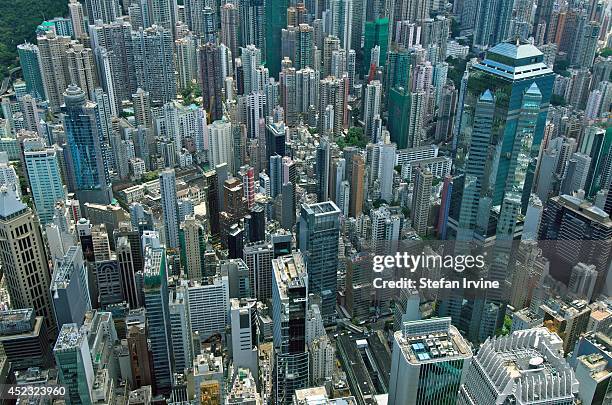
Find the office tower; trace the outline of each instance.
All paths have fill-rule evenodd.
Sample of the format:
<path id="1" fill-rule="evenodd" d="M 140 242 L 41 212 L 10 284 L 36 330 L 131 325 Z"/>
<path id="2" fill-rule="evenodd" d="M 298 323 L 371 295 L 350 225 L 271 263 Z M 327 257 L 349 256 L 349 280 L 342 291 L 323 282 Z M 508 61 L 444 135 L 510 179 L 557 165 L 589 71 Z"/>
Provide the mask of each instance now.
<path id="1" fill-rule="evenodd" d="M 215 170 L 204 172 L 204 176 L 206 180 L 207 196 L 207 212 L 209 223 L 209 229 L 210 233 L 213 237 L 218 236 L 220 231 L 219 218 L 219 198 L 218 175 Z"/>
<path id="2" fill-rule="evenodd" d="M 209 122 L 221 119 L 223 115 L 223 111 L 222 94 L 224 77 L 222 75 L 221 51 L 218 46 L 210 43 L 206 43 L 200 47 L 199 52 L 200 57 L 199 62 L 200 69 L 199 78 L 199 82 L 202 87 L 203 108 L 209 113 Z"/>
<path id="3" fill-rule="evenodd" d="M 202 224 L 193 216 L 187 216 L 182 226 L 181 252 L 184 252 L 185 258 L 185 269 L 188 279 L 201 281 L 204 274 L 204 253 L 206 249 L 206 241 L 205 237 L 206 233 Z"/>
<path id="4" fill-rule="evenodd" d="M 100 259 L 96 258 L 95 269 L 97 294 L 97 298 L 100 308 L 107 308 L 107 306 L 120 303 L 124 301 L 119 264 L 114 254 L 111 254 L 108 258 Z"/>
<path id="5" fill-rule="evenodd" d="M 587 265 L 583 263 L 577 263 L 572 269 L 570 279 L 568 286 L 568 291 L 569 295 L 578 299 L 584 299 L 591 303 L 597 277 L 597 272 L 594 265 Z"/>
<path id="6" fill-rule="evenodd" d="M 197 38 L 191 34 L 189 34 L 180 38 L 175 41 L 176 65 L 178 72 L 178 90 L 181 91 L 191 88 L 198 77 L 197 58 Z"/>
<path id="7" fill-rule="evenodd" d="M 216 335 L 220 336 L 222 340 L 225 340 L 225 330 L 228 323 L 230 307 L 229 304 L 229 284 L 227 275 L 218 275 L 213 278 L 205 285 L 195 282 L 189 285 L 187 290 L 188 294 L 189 311 L 192 333 L 197 332 L 202 341 Z"/>
<path id="8" fill-rule="evenodd" d="M 64 94 L 64 104 L 61 109 L 64 114 L 64 127 L 70 152 L 70 176 L 76 187 L 76 195 L 81 202 L 93 202 L 103 204 L 110 204 L 112 197 L 108 169 L 104 159 L 106 146 L 102 141 L 102 135 L 100 131 L 100 114 L 97 104 L 86 101 L 85 93 L 78 87 L 70 85 Z"/>
<path id="9" fill-rule="evenodd" d="M 561 405 L 574 403 L 575 395 L 578 391 L 578 383 L 572 370 L 563 357 L 560 338 L 543 328 L 525 330 L 516 331 L 509 335 L 488 339 L 482 346 L 465 372 L 465 380 L 459 391 L 458 405 L 470 405 L 484 403 L 497 403 L 510 402 L 528 404 L 547 402 Z M 555 370 L 554 374 L 549 370 Z"/>
<path id="10" fill-rule="evenodd" d="M 270 195 L 273 199 L 275 197 L 281 193 L 282 183 L 283 183 L 282 166 L 282 157 L 278 155 L 274 155 L 269 158 Z"/>
<path id="11" fill-rule="evenodd" d="M 244 248 L 244 261 L 249 269 L 250 290 L 253 297 L 260 301 L 264 301 L 271 298 L 272 294 L 272 260 L 275 256 L 273 246 L 265 241 L 248 243 Z"/>
<path id="12" fill-rule="evenodd" d="M 103 23 L 110 23 L 116 20 L 116 18 L 122 15 L 120 2 L 117 0 L 86 0 L 85 3 L 89 25 L 94 25 L 97 20 L 102 20 Z"/>
<path id="13" fill-rule="evenodd" d="M 121 282 L 121 288 L 123 292 L 124 298 L 131 308 L 138 308 L 141 303 L 136 278 L 136 273 L 142 271 L 142 256 L 139 242 L 131 240 L 126 236 L 121 236 L 116 238 L 115 247 Z"/>
<path id="14" fill-rule="evenodd" d="M 607 269 L 612 247 L 610 246 L 609 239 L 612 232 L 612 221 L 608 214 L 584 200 L 566 195 L 549 198 L 545 206 L 539 231 L 539 239 L 556 240 L 552 254 L 561 261 L 555 266 L 551 268 L 551 274 L 554 278 L 567 284 L 571 266 L 579 262 L 595 265 L 598 272 L 598 278 L 594 295 L 598 294 L 603 287 L 609 269 Z M 588 243 L 580 242 L 587 239 Z"/>
<path id="15" fill-rule="evenodd" d="M 173 42 L 171 28 L 154 25 L 154 26 L 136 31 L 132 31 L 132 35 L 134 66 L 136 72 L 137 86 L 148 91 L 153 104 L 163 104 L 172 101 L 176 96 L 177 92 L 175 74 L 175 64 L 173 52 Z"/>
<path id="16" fill-rule="evenodd" d="M 285 156 L 285 152 L 286 132 L 285 125 L 281 122 L 276 123 L 269 123 L 266 127 L 266 152 L 269 160 L 271 156 L 277 155 L 280 157 Z"/>
<path id="17" fill-rule="evenodd" d="M 49 292 L 50 276 L 42 235 L 36 215 L 16 197 L 15 191 L 9 188 L 1 188 L 0 193 L 0 224 L 2 249 L 2 261 L 3 273 L 7 280 L 7 286 L 12 308 L 33 308 L 36 314 L 44 317 L 44 321 L 51 337 L 55 336 L 56 330 L 51 299 Z"/>
<path id="18" fill-rule="evenodd" d="M 305 335 L 309 277 L 306 271 L 306 266 L 301 253 L 293 253 L 293 254 L 273 260 L 272 268 L 273 272 L 272 305 L 274 356 L 273 379 L 275 390 L 273 394 L 276 402 L 282 404 L 291 404 L 291 399 L 295 391 L 306 387 L 309 381 L 309 369 L 308 354 L 306 347 Z"/>
<path id="19" fill-rule="evenodd" d="M 52 32 L 48 32 L 43 36 L 39 36 L 37 39 L 39 53 L 38 54 L 39 65 L 46 97 L 52 110 L 57 111 L 62 103 L 62 94 L 68 86 L 67 73 L 65 69 L 66 63 L 66 55 L 70 42 L 70 37 L 56 35 Z"/>
<path id="20" fill-rule="evenodd" d="M 607 163 L 611 156 L 612 142 L 612 130 L 606 130 L 593 126 L 588 126 L 580 142 L 578 152 L 588 155 L 591 159 L 591 163 L 587 177 L 585 191 L 587 196 L 592 196 L 601 189 L 605 189 L 605 185 L 611 178 L 609 169 L 610 163 Z"/>
<path id="21" fill-rule="evenodd" d="M 534 166 L 532 162 L 539 150 L 542 141 L 546 115 L 544 110 L 549 101 L 553 77 L 551 71 L 543 62 L 543 54 L 533 46 L 519 43 L 501 43 L 489 50 L 484 61 L 473 65 L 469 70 L 467 85 L 463 102 L 463 118 L 459 133 L 460 144 L 457 149 L 457 160 L 458 172 L 467 175 L 464 190 L 455 190 L 462 195 L 461 215 L 469 213 L 458 227 L 466 229 L 467 238 L 475 237 L 469 232 L 474 231 L 474 235 L 485 233 L 486 225 L 490 216 L 490 209 L 501 205 L 507 197 L 518 198 L 525 208 L 532 188 Z M 504 74 L 489 67 L 500 62 L 513 74 Z M 460 140 L 468 131 L 472 134 L 469 146 Z M 492 125 L 499 119 L 507 120 L 507 125 L 500 127 Z M 495 156 L 489 156 L 493 146 L 502 148 Z M 537 69 L 537 74 L 525 74 L 523 70 L 528 68 Z M 491 173 L 495 173 L 494 178 L 482 182 Z M 509 113 L 516 109 L 520 114 Z M 529 154 L 520 150 L 530 150 Z M 466 152 L 471 157 L 466 160 Z M 513 100 L 508 103 L 501 100 Z"/>
<path id="22" fill-rule="evenodd" d="M 62 182 L 55 148 L 44 148 L 39 150 L 32 150 L 24 151 L 24 156 L 26 168 L 32 195 L 36 209 L 42 225 L 44 225 L 52 220 L 56 203 L 65 200 L 66 196 Z"/>
<path id="23" fill-rule="evenodd" d="M 80 330 L 76 324 L 64 324 L 61 329 L 53 350 L 55 361 L 58 371 L 58 379 L 61 384 L 66 387 L 66 392 L 65 399 L 67 403 L 92 403 L 92 393 L 95 376 L 88 341 L 88 336 L 85 330 Z"/>
<path id="24" fill-rule="evenodd" d="M 387 124 L 391 137 L 391 141 L 397 144 L 399 149 L 410 148 L 420 146 L 414 143 L 414 140 L 409 137 L 409 133 L 411 125 L 411 119 L 415 112 L 410 109 L 412 99 L 411 94 L 407 88 L 399 87 L 392 87 L 388 96 L 389 114 L 389 119 Z"/>
<path id="25" fill-rule="evenodd" d="M 26 308 L 22 309 L 15 309 L 0 311 L 0 349 L 7 361 L 11 362 L 11 367 L 12 371 L 25 370 L 32 367 L 36 367 L 44 369 L 50 367 L 53 363 L 50 345 L 46 327 L 42 316 L 36 316 L 32 308 Z"/>
<path id="26" fill-rule="evenodd" d="M 230 306 L 231 337 L 232 357 L 234 367 L 248 369 L 254 375 L 259 374 L 258 365 L 258 356 L 257 313 L 256 300 L 252 299 L 230 299 Z"/>
<path id="27" fill-rule="evenodd" d="M 314 204 L 302 204 L 298 226 L 298 247 L 304 256 L 303 258 L 308 270 L 309 291 L 320 296 L 322 301 L 321 310 L 325 324 L 331 324 L 335 322 L 336 316 L 335 310 L 339 243 L 338 239 L 340 227 L 339 219 L 340 210 L 331 200 Z"/>
<path id="28" fill-rule="evenodd" d="M 597 350 L 595 353 L 585 354 L 576 358 L 576 363 L 575 374 L 579 384 L 579 389 L 578 396 L 585 404 L 604 404 L 610 400 L 611 396 L 609 387 L 612 380 L 612 372 L 608 364 L 608 359 L 605 354 Z"/>
<path id="29" fill-rule="evenodd" d="M 429 215 L 432 183 L 433 179 L 431 172 L 427 169 L 419 166 L 415 170 L 413 195 L 412 210 L 412 226 L 419 235 L 426 235 L 429 222 Z"/>
<path id="30" fill-rule="evenodd" d="M 62 325 L 73 323 L 82 326 L 86 312 L 91 309 L 91 304 L 87 282 L 87 274 L 80 245 L 70 247 L 63 258 L 56 263 L 53 273 L 50 285 L 50 291 L 56 322 L 59 330 Z"/>
<path id="31" fill-rule="evenodd" d="M 144 301 L 152 361 L 152 368 L 155 380 L 156 393 L 166 394 L 170 392 L 172 380 L 172 350 L 171 329 L 169 311 L 169 295 L 167 281 L 167 266 L 165 250 L 162 248 L 145 245 L 144 250 L 145 257 L 144 272 Z"/>
<path id="32" fill-rule="evenodd" d="M 363 58 L 362 74 L 367 75 L 371 70 L 373 63 L 377 67 L 380 65 L 371 60 L 371 55 L 372 51 L 377 45 L 380 49 L 379 54 L 379 60 L 381 65 L 386 65 L 387 57 L 387 49 L 389 41 L 389 18 L 378 18 L 374 20 L 365 22 L 364 35 Z"/>
<path id="33" fill-rule="evenodd" d="M 467 342 L 456 328 L 452 326 L 450 318 L 432 318 L 432 319 L 404 322 L 400 331 L 396 331 L 393 336 L 393 349 L 391 363 L 389 390 L 389 405 L 403 405 L 434 403 L 455 403 L 465 370 L 470 364 L 472 357 L 472 352 Z M 433 334 L 434 340 L 429 339 Z"/>
<path id="34" fill-rule="evenodd" d="M 380 108 L 381 104 L 382 86 L 381 81 L 375 80 L 366 85 L 364 100 L 363 114 L 364 130 L 364 136 L 372 142 L 378 142 L 375 138 L 375 131 L 374 122 L 376 117 L 380 115 L 381 110 Z"/>
<path id="35" fill-rule="evenodd" d="M 241 0 L 237 3 L 240 16 L 240 20 L 239 24 L 241 34 L 239 42 L 239 46 L 253 45 L 265 54 L 267 37 L 266 38 L 267 21 L 268 17 L 267 8 L 268 1 L 264 0 Z M 284 14 L 277 9 L 275 5 L 274 14 Z M 277 29 L 279 33 L 284 26 Z"/>
<path id="36" fill-rule="evenodd" d="M 173 169 L 166 169 L 159 174 L 159 192 L 161 196 L 161 201 L 162 211 L 164 218 L 165 239 L 167 247 L 175 248 L 179 248 L 179 223 L 178 208 L 176 192 L 176 176 Z"/>
<path id="37" fill-rule="evenodd" d="M 571 194 L 576 191 L 585 189 L 588 174 L 591 164 L 591 160 L 590 156 L 577 152 L 572 154 L 572 155 L 565 165 L 565 171 L 563 180 L 561 184 L 560 193 L 563 194 Z"/>
<path id="38" fill-rule="evenodd" d="M 257 204 L 249 211 L 249 215 L 246 219 L 247 239 L 248 242 L 259 242 L 265 240 L 265 213 L 263 208 L 261 205 Z"/>
<path id="39" fill-rule="evenodd" d="M 173 352 L 173 359 L 174 361 L 173 368 L 178 373 L 184 373 L 186 369 L 191 367 L 193 363 L 192 332 L 190 323 L 188 299 L 186 286 L 178 286 L 176 289 L 170 292 L 169 303 L 169 312 L 171 328 L 171 336 Z"/>
<path id="40" fill-rule="evenodd" d="M 38 46 L 27 42 L 24 43 L 17 46 L 18 55 L 23 77 L 26 83 L 26 91 L 38 100 L 43 100 L 46 98 L 40 64 L 40 54 Z"/>
<path id="41" fill-rule="evenodd" d="M 329 200 L 329 180 L 330 158 L 330 146 L 327 138 L 320 138 L 316 153 L 316 165 L 317 187 L 317 201 L 322 202 Z"/>
<path id="42" fill-rule="evenodd" d="M 238 39 L 239 28 L 239 8 L 237 4 L 229 3 L 223 4 L 220 9 L 221 21 L 221 43 L 225 44 L 229 49 L 233 57 L 238 57 L 238 45 L 239 37 Z"/>
<path id="43" fill-rule="evenodd" d="M 362 213 L 363 206 L 364 188 L 365 165 L 364 158 L 360 155 L 353 155 L 352 160 L 350 174 L 350 193 L 349 216 L 356 218 Z"/>
<path id="44" fill-rule="evenodd" d="M 128 349 L 130 357 L 130 367 L 132 378 L 131 383 L 134 388 L 153 384 L 151 363 L 152 361 L 151 353 L 149 347 L 147 335 L 147 328 L 146 313 L 144 308 L 138 308 L 129 312 L 125 319 L 126 327 L 126 337 Z"/>
<path id="45" fill-rule="evenodd" d="M 272 77 L 278 77 L 280 70 L 281 56 L 281 30 L 287 26 L 287 13 L 286 11 L 290 3 L 286 0 L 264 0 L 265 16 L 265 46 L 262 50 L 265 55 L 266 64 Z"/>
<path id="46" fill-rule="evenodd" d="M 586 19 L 581 19 L 579 25 L 576 30 L 576 36 L 571 56 L 571 64 L 576 67 L 581 68 L 591 68 L 595 57 L 598 44 L 598 40 L 600 33 L 600 23 L 596 21 L 587 22 Z"/>

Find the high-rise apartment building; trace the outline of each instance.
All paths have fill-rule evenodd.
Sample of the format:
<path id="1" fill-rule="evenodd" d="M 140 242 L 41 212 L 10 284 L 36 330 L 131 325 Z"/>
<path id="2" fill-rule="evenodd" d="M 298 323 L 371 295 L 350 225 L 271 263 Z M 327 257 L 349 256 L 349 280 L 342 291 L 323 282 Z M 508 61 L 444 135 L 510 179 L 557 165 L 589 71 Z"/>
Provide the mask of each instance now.
<path id="1" fill-rule="evenodd" d="M 173 169 L 166 169 L 160 173 L 159 178 L 161 202 L 164 224 L 166 245 L 173 248 L 177 248 L 180 246 L 179 239 L 179 220 L 176 187 L 176 177 Z"/>

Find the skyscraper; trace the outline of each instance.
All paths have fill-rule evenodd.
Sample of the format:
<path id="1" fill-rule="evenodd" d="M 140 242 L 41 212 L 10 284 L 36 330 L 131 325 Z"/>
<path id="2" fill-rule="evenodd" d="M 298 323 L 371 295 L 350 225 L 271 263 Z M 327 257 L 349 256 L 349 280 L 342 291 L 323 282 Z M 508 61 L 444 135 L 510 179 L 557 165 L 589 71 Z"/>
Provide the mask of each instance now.
<path id="1" fill-rule="evenodd" d="M 372 65 L 371 56 L 372 49 L 377 46 L 380 47 L 379 60 L 381 65 L 386 65 L 387 57 L 387 51 L 389 40 L 389 18 L 378 18 L 373 21 L 365 21 L 363 55 L 363 62 L 362 73 L 365 75 L 369 73 Z"/>
<path id="2" fill-rule="evenodd" d="M 518 198 L 522 207 L 526 208 L 532 187 L 535 162 L 542 140 L 554 75 L 543 61 L 544 56 L 535 46 L 521 43 L 503 42 L 490 49 L 484 60 L 473 65 L 469 70 L 466 90 L 462 105 L 462 124 L 459 130 L 456 164 L 459 172 L 467 175 L 464 190 L 456 187 L 455 192 L 464 193 L 460 212 L 464 212 L 463 201 L 468 201 L 466 209 L 472 213 L 468 223 L 462 227 L 482 233 L 490 216 L 490 208 L 501 206 L 506 197 Z M 477 226 L 475 212 L 487 213 L 480 216 Z M 504 126 L 493 125 L 499 120 L 506 122 Z M 473 133 L 468 137 L 467 132 Z"/>
<path id="3" fill-rule="evenodd" d="M 167 27 L 155 25 L 148 28 L 136 31 L 132 31 L 134 66 L 136 72 L 137 86 L 149 92 L 151 99 L 154 104 L 163 104 L 172 101 L 176 96 L 177 92 L 175 74 L 175 61 L 173 51 L 173 47 L 174 43 L 171 29 L 174 27 Z M 154 0 L 155 3 L 160 0 Z"/>
<path id="4" fill-rule="evenodd" d="M 202 88 L 203 107 L 209 114 L 209 118 L 208 122 L 214 121 L 222 118 L 223 114 L 223 105 L 222 94 L 224 79 L 222 76 L 221 52 L 218 46 L 210 43 L 206 43 L 200 47 L 199 53 L 200 57 L 199 62 L 200 69 L 199 78 Z"/>
<path id="5" fill-rule="evenodd" d="M 56 322 L 59 330 L 63 324 L 74 323 L 81 327 L 85 318 L 86 311 L 91 310 L 91 304 L 87 282 L 87 272 L 84 262 L 81 247 L 79 245 L 70 247 L 63 258 L 56 264 L 50 284 L 50 290 Z"/>
<path id="6" fill-rule="evenodd" d="M 239 8 L 237 4 L 231 3 L 222 4 L 220 11 L 221 17 L 221 43 L 225 44 L 230 49 L 231 53 L 235 59 L 238 55 L 238 45 L 239 39 L 238 35 L 239 31 Z"/>
<path id="7" fill-rule="evenodd" d="M 281 58 L 281 30 L 287 26 L 287 13 L 286 11 L 289 6 L 289 0 L 264 0 L 265 14 L 265 46 L 262 50 L 265 55 L 266 64 L 272 77 L 278 78 L 280 70 Z"/>
<path id="8" fill-rule="evenodd" d="M 166 169 L 160 173 L 159 178 L 161 201 L 163 215 L 165 234 L 165 240 L 168 247 L 177 248 L 179 247 L 179 221 L 176 188 L 176 179 L 174 169 Z"/>
<path id="9" fill-rule="evenodd" d="M 1 258 L 4 276 L 7 280 L 7 287 L 13 308 L 33 308 L 36 314 L 43 317 L 51 338 L 57 332 L 49 290 L 50 284 L 50 275 L 45 251 L 43 238 L 36 215 L 16 197 L 15 191 L 11 188 L 0 188 L 0 234 Z"/>
<path id="10" fill-rule="evenodd" d="M 102 20 L 103 23 L 110 23 L 122 15 L 120 0 L 85 0 L 85 7 L 87 12 L 88 22 L 90 25 L 94 25 L 96 20 Z"/>
<path id="11" fill-rule="evenodd" d="M 340 39 L 340 47 L 346 51 L 351 50 L 353 8 L 353 0 L 331 0 L 331 15 L 332 19 L 331 28 L 331 33 Z"/>
<path id="12" fill-rule="evenodd" d="M 462 375 L 472 359 L 472 352 L 469 345 L 456 328 L 452 326 L 450 318 L 431 318 L 433 319 L 404 322 L 400 331 L 394 332 L 389 387 L 389 405 L 421 405 L 433 403 L 455 403 L 458 396 L 458 391 L 463 380 Z M 435 336 L 434 341 L 428 340 L 431 335 Z"/>
<path id="13" fill-rule="evenodd" d="M 520 403 L 524 404 L 551 403 L 562 405 L 573 404 L 578 390 L 578 383 L 571 368 L 563 357 L 562 343 L 558 336 L 543 328 L 515 331 L 510 335 L 487 339 L 473 359 L 465 373 L 465 380 L 461 385 L 457 405 L 474 405 L 483 403 Z"/>
<path id="14" fill-rule="evenodd" d="M 428 227 L 429 219 L 430 202 L 432 191 L 431 192 L 433 178 L 432 173 L 426 168 L 419 167 L 415 168 L 412 210 L 412 226 L 419 235 L 425 235 Z"/>
<path id="15" fill-rule="evenodd" d="M 266 45 L 267 15 L 267 4 L 272 0 L 239 0 L 238 7 L 240 15 L 240 24 L 239 22 L 241 36 L 238 45 L 243 47 L 252 44 L 266 54 Z M 280 27 L 278 30 L 280 36 L 280 29 L 285 27 Z"/>
<path id="16" fill-rule="evenodd" d="M 56 202 L 65 200 L 66 194 L 61 180 L 61 176 L 55 148 L 43 148 L 39 150 L 32 150 L 24 151 L 24 156 L 29 182 L 37 213 L 40 219 L 42 225 L 44 225 L 52 220 Z"/>
<path id="17" fill-rule="evenodd" d="M 112 197 L 107 164 L 104 158 L 106 146 L 103 139 L 98 105 L 92 102 L 86 101 L 85 93 L 78 87 L 70 85 L 64 93 L 64 104 L 61 109 L 64 114 L 64 127 L 70 152 L 69 175 L 74 182 L 78 199 L 81 203 L 90 202 L 104 204 L 110 204 Z"/>
<path id="18" fill-rule="evenodd" d="M 27 42 L 17 46 L 18 55 L 23 77 L 26 83 L 26 91 L 38 100 L 42 100 L 46 98 L 40 64 L 40 54 L 38 46 Z"/>
<path id="19" fill-rule="evenodd" d="M 298 247 L 302 253 L 308 272 L 309 291 L 320 296 L 322 301 L 321 311 L 325 324 L 331 324 L 335 322 L 336 316 L 336 293 L 340 222 L 339 224 L 340 210 L 332 201 L 325 201 L 314 204 L 302 204 L 298 226 Z"/>
<path id="20" fill-rule="evenodd" d="M 58 379 L 61 384 L 66 387 L 66 392 L 65 399 L 67 403 L 72 403 L 76 404 L 85 403 L 92 403 L 92 394 L 94 381 L 95 377 L 90 350 L 88 342 L 88 336 L 85 330 L 80 329 L 75 323 L 63 325 L 56 342 L 53 351 L 58 371 Z"/>
<path id="21" fill-rule="evenodd" d="M 169 295 L 167 281 L 167 266 L 165 250 L 147 245 L 144 248 L 145 261 L 144 270 L 144 300 L 152 360 L 156 393 L 167 394 L 171 391 L 172 377 L 172 349 L 171 330 L 169 310 Z"/>
<path id="22" fill-rule="evenodd" d="M 309 380 L 309 367 L 308 354 L 306 346 L 306 317 L 308 297 L 308 276 L 302 254 L 298 252 L 291 255 L 281 257 L 273 260 L 272 269 L 273 273 L 272 306 L 274 357 L 273 381 L 275 389 L 273 393 L 276 402 L 285 405 L 291 404 L 294 391 L 307 387 Z"/>
<path id="23" fill-rule="evenodd" d="M 374 128 L 374 120 L 380 113 L 382 90 L 381 81 L 375 80 L 366 85 L 363 110 L 364 136 L 372 142 L 376 142 Z"/>
<path id="24" fill-rule="evenodd" d="M 316 154 L 316 165 L 317 187 L 317 201 L 320 202 L 328 201 L 329 199 L 330 155 L 330 147 L 328 139 L 324 137 L 320 139 Z"/>
<path id="25" fill-rule="evenodd" d="M 39 54 L 39 64 L 41 75 L 46 97 L 52 110 L 57 111 L 62 103 L 62 94 L 68 86 L 68 81 L 66 65 L 66 54 L 70 41 L 70 37 L 56 35 L 52 32 L 48 32 L 43 36 L 39 36 L 37 39 Z M 34 52 L 30 48 L 27 52 Z"/>

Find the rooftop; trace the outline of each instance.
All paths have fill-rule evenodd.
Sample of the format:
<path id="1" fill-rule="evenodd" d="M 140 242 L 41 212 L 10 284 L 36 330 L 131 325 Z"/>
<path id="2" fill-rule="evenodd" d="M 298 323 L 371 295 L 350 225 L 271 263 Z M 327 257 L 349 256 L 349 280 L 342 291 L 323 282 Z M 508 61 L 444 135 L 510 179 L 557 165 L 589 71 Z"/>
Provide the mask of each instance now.
<path id="1" fill-rule="evenodd" d="M 61 351 L 74 349 L 79 347 L 86 338 L 86 334 L 80 331 L 78 325 L 73 323 L 71 324 L 64 324 L 61 329 L 54 348 L 54 351 Z"/>
<path id="2" fill-rule="evenodd" d="M 419 364 L 436 362 L 473 357 L 472 353 L 467 343 L 456 328 L 452 326 L 450 318 L 441 318 L 437 319 L 433 319 L 409 322 L 405 322 L 403 326 L 403 330 L 395 332 L 395 338 L 402 350 L 402 352 L 407 361 L 412 364 Z"/>

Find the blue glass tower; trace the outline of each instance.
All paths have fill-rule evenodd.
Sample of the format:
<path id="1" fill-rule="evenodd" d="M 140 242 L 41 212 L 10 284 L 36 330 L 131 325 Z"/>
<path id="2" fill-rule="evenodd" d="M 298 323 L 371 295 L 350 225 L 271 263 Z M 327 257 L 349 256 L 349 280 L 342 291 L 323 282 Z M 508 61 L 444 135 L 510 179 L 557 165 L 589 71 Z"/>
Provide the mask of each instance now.
<path id="1" fill-rule="evenodd" d="M 80 88 L 71 84 L 64 93 L 65 104 L 61 107 L 64 114 L 64 127 L 70 152 L 69 157 L 70 176 L 75 188 L 77 196 L 81 203 L 88 202 L 103 204 L 110 204 L 112 197 L 109 174 L 104 158 L 106 145 L 103 135 L 97 103 L 87 101 L 85 94 Z"/>

